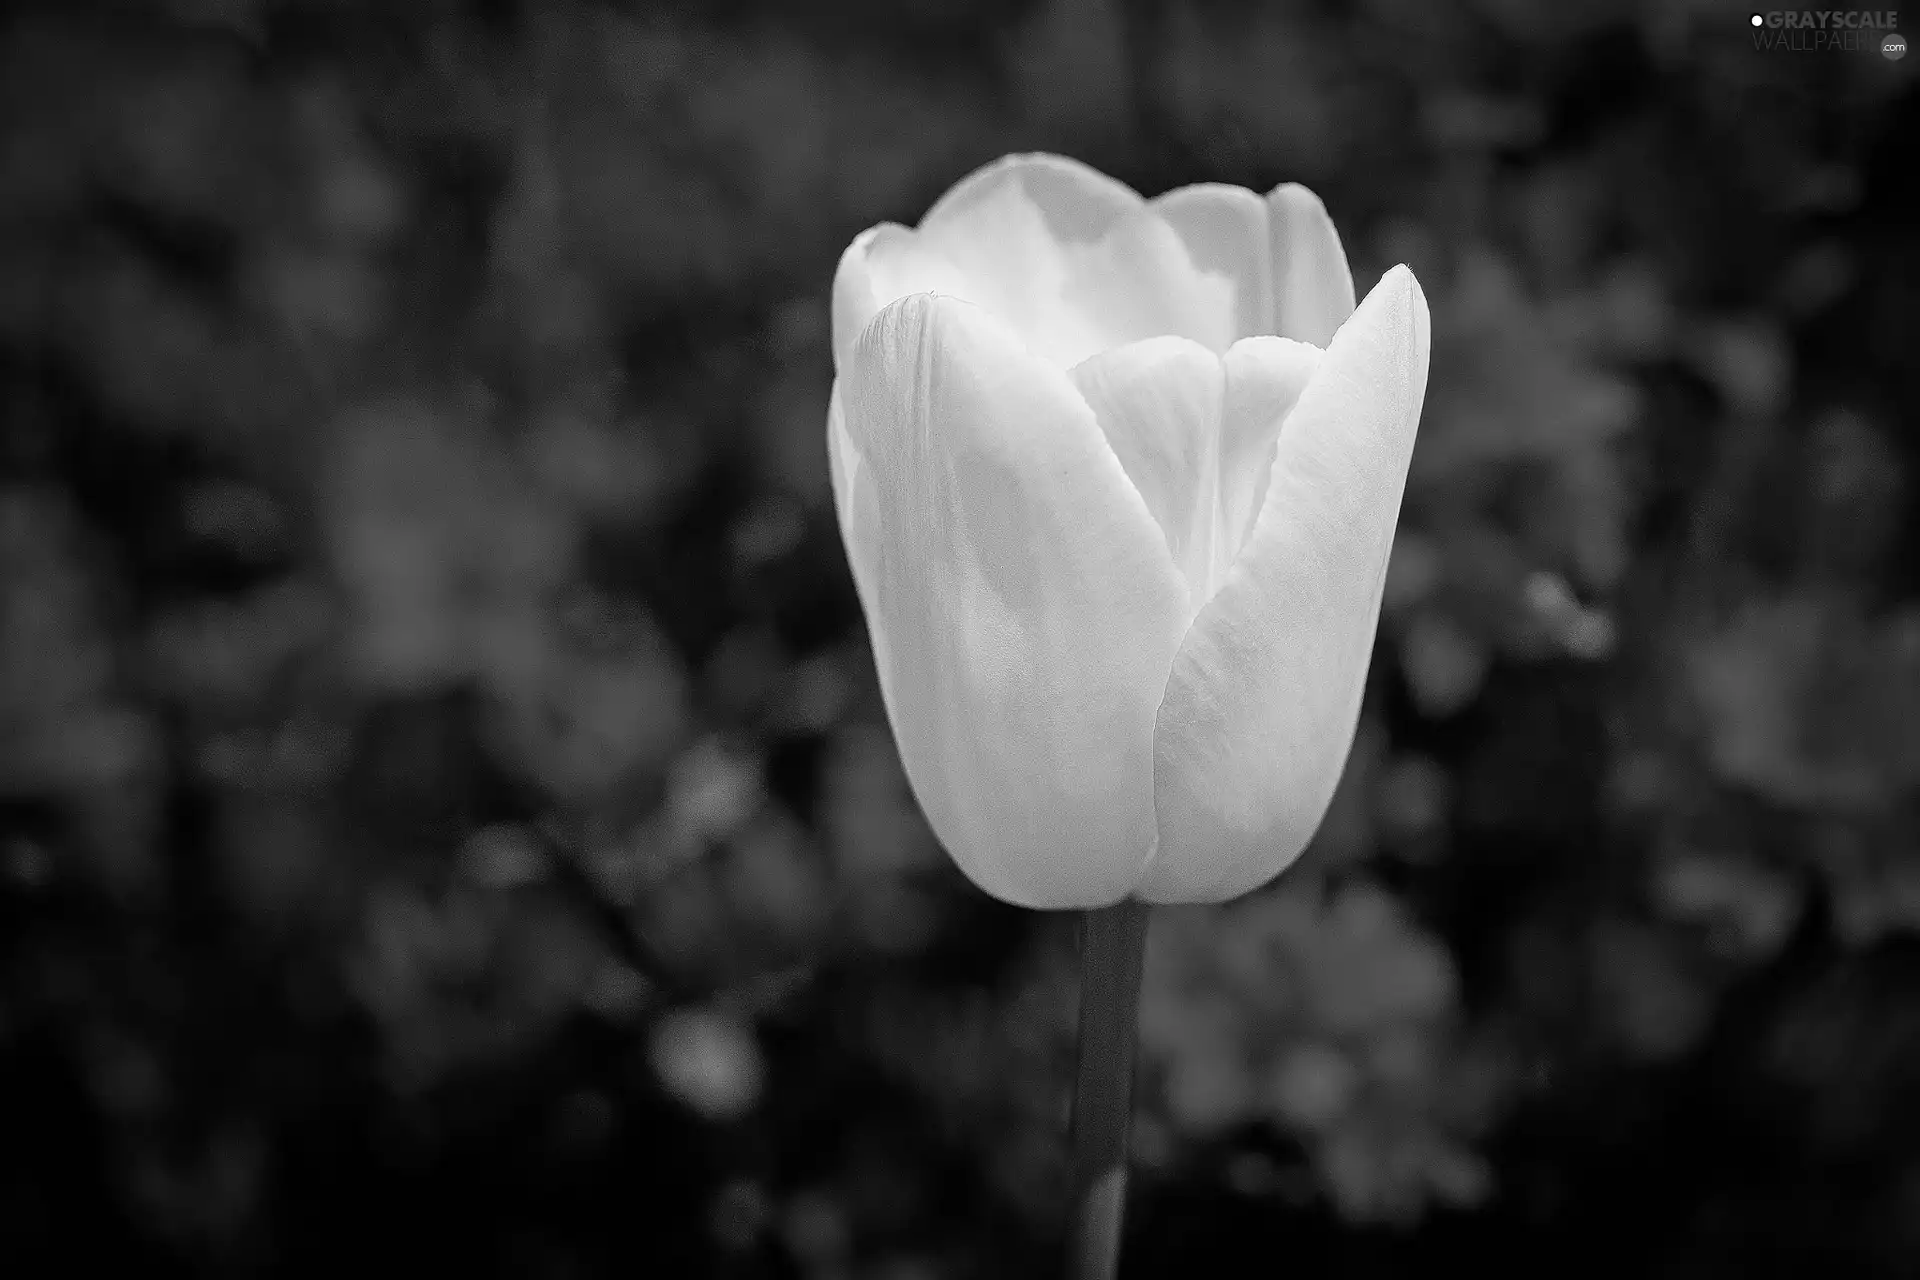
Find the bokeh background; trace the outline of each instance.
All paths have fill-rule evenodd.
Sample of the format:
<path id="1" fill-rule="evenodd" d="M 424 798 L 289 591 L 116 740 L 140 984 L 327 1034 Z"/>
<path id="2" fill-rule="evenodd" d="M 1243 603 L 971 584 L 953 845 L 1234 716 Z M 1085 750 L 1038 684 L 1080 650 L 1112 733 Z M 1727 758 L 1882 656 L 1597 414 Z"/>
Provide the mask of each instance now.
<path id="1" fill-rule="evenodd" d="M 1363 291 L 1393 262 L 1412 262 L 1433 304 L 1433 372 L 1358 744 L 1310 855 L 1271 887 L 1226 909 L 1161 913 L 1150 948 L 1129 1275 L 1888 1276 L 1920 1275 L 1920 527 L 1911 493 L 1920 347 L 1919 60 L 1754 50 L 1744 8 L 1680 1 L 711 0 L 667 10 L 601 0 L 55 0 L 11 5 L 0 23 L 0 1248 L 7 1274 L 685 1276 L 908 1280 L 1052 1273 L 1073 1010 L 1071 917 L 1017 912 L 973 892 L 937 850 L 903 785 L 830 503 L 824 447 L 830 273 L 842 247 L 875 220 L 911 221 L 969 168 L 1010 150 L 1066 150 L 1152 193 L 1189 181 L 1308 182 L 1333 211 Z"/>

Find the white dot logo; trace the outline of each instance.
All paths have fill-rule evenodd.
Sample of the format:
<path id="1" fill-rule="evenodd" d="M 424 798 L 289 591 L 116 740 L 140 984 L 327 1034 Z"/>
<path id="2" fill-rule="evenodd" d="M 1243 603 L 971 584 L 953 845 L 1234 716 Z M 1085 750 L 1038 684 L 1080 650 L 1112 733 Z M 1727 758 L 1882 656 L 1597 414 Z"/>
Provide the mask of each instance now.
<path id="1" fill-rule="evenodd" d="M 1897 61 L 1904 57 L 1906 50 L 1906 43 L 1902 35 L 1895 33 L 1887 36 L 1882 43 L 1881 51 L 1886 58 L 1891 61 Z"/>
<path id="2" fill-rule="evenodd" d="M 1750 25 L 1756 28 L 1758 28 L 1764 25 L 1764 19 L 1762 14 L 1755 12 L 1750 15 Z"/>

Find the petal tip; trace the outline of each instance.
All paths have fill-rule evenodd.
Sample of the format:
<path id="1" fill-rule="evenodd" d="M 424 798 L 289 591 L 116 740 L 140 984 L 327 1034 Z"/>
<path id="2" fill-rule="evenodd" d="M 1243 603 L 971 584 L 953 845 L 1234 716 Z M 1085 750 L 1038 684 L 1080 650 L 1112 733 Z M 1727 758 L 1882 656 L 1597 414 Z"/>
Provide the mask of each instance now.
<path id="1" fill-rule="evenodd" d="M 1195 205 L 1224 203 L 1243 206 L 1261 203 L 1259 196 L 1246 188 L 1228 183 L 1202 182 L 1171 188 L 1147 202 L 1158 210 Z"/>
<path id="2" fill-rule="evenodd" d="M 1430 351 L 1430 312 L 1423 290 L 1409 265 L 1402 263 L 1394 266 L 1384 274 L 1373 292 L 1381 297 L 1380 307 L 1389 311 L 1400 324 L 1404 324 L 1410 356 L 1421 369 L 1420 381 L 1424 387 L 1426 367 Z"/>
<path id="3" fill-rule="evenodd" d="M 1357 321 L 1363 311 L 1376 322 L 1392 326 L 1406 325 L 1410 336 L 1424 347 L 1427 341 L 1429 328 L 1429 311 L 1422 287 L 1409 266 L 1401 262 L 1385 272 L 1356 309 L 1353 319 Z"/>
<path id="4" fill-rule="evenodd" d="M 868 227 L 855 236 L 839 257 L 836 269 L 836 278 L 843 276 L 852 265 L 860 263 L 870 254 L 873 244 L 880 236 L 895 233 L 913 236 L 913 230 L 894 222 L 881 222 Z"/>
<path id="5" fill-rule="evenodd" d="M 1410 266 L 1404 262 L 1395 265 L 1382 275 L 1380 284 L 1385 285 L 1391 282 L 1393 286 L 1404 294 L 1410 294 L 1424 302 L 1423 294 L 1417 279 Z"/>
<path id="6" fill-rule="evenodd" d="M 853 342 L 882 306 L 892 299 L 881 296 L 880 283 L 875 275 L 874 250 L 881 238 L 911 240 L 915 233 L 910 229 L 893 222 L 882 222 L 869 227 L 858 234 L 841 254 L 837 262 L 830 291 L 831 343 L 836 373 L 843 362 Z"/>
<path id="7" fill-rule="evenodd" d="M 1287 182 L 1275 186 L 1267 195 L 1266 202 L 1270 205 L 1329 218 L 1324 202 L 1318 194 L 1310 188 L 1298 182 Z"/>
<path id="8" fill-rule="evenodd" d="M 943 193 L 920 220 L 918 230 L 934 230 L 963 216 L 963 212 L 1004 183 L 1032 173 L 1040 181 L 1021 184 L 1028 199 L 1050 214 L 1069 214 L 1069 223 L 1089 223 L 1078 231 L 1095 234 L 1124 210 L 1146 203 L 1136 190 L 1079 159 L 1043 151 L 1012 152 L 977 167 Z M 1073 206 L 1081 206 L 1078 215 L 1071 214 Z"/>
<path id="9" fill-rule="evenodd" d="M 1300 183 L 1284 183 L 1272 189 L 1266 198 L 1272 230 L 1276 296 L 1274 332 L 1324 347 L 1354 312 L 1355 291 L 1341 238 L 1319 195 Z"/>

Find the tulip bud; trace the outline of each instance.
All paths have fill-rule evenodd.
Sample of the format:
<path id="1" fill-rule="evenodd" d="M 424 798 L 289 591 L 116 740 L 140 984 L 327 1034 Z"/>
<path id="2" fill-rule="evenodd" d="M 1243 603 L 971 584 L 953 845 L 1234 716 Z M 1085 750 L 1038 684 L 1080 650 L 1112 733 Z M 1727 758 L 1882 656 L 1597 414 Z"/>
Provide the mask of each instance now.
<path id="1" fill-rule="evenodd" d="M 1389 271 L 1358 308 L 1340 240 L 1317 197 L 1293 184 L 1265 196 L 1219 184 L 1183 188 L 1151 200 L 1071 159 L 1013 155 L 963 179 L 912 229 L 886 223 L 861 234 L 841 258 L 832 296 L 836 378 L 827 420 L 836 507 L 871 640 L 887 713 L 914 793 L 942 845 L 980 889 L 1011 903 L 1038 908 L 1095 908 L 1133 897 L 1160 903 L 1222 901 L 1258 887 L 1296 859 L 1321 821 L 1351 746 L 1428 371 L 1429 323 L 1423 292 L 1405 266 Z"/>

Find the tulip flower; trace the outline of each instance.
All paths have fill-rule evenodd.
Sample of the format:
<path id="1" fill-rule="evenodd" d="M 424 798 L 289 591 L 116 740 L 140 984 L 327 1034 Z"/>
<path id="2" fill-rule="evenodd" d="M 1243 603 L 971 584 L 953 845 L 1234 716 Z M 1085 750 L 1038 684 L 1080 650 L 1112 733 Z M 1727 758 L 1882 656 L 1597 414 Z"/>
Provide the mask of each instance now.
<path id="1" fill-rule="evenodd" d="M 1297 858 L 1321 821 L 1351 747 L 1428 368 L 1429 320 L 1423 293 L 1405 266 L 1390 270 L 1358 307 L 1340 239 L 1318 198 L 1296 184 L 1259 195 L 1222 184 L 1184 187 L 1152 200 L 1071 159 L 1024 154 L 986 166 L 951 188 L 913 229 L 886 223 L 862 233 L 840 259 L 832 299 L 835 382 L 827 419 L 834 497 L 889 716 L 910 785 L 939 841 L 976 886 L 1014 905 L 1055 909 L 1223 901 L 1257 888 Z"/>
<path id="2" fill-rule="evenodd" d="M 833 290 L 834 382 L 827 433 L 836 507 L 905 773 L 938 839 L 978 887 L 1015 905 L 1084 909 L 1078 1069 L 1073 1097 L 1071 1275 L 1106 1280 L 1116 1275 L 1124 1205 L 1137 1003 L 1149 903 L 1222 901 L 1258 887 L 1298 856 L 1321 821 L 1350 750 L 1428 370 L 1429 327 L 1424 295 L 1404 266 L 1387 274 L 1358 308 L 1340 240 L 1318 199 L 1303 188 L 1186 187 L 1151 200 L 1075 161 L 1035 154 L 1005 158 L 959 182 L 911 229 L 887 223 L 861 234 L 841 258 Z"/>

